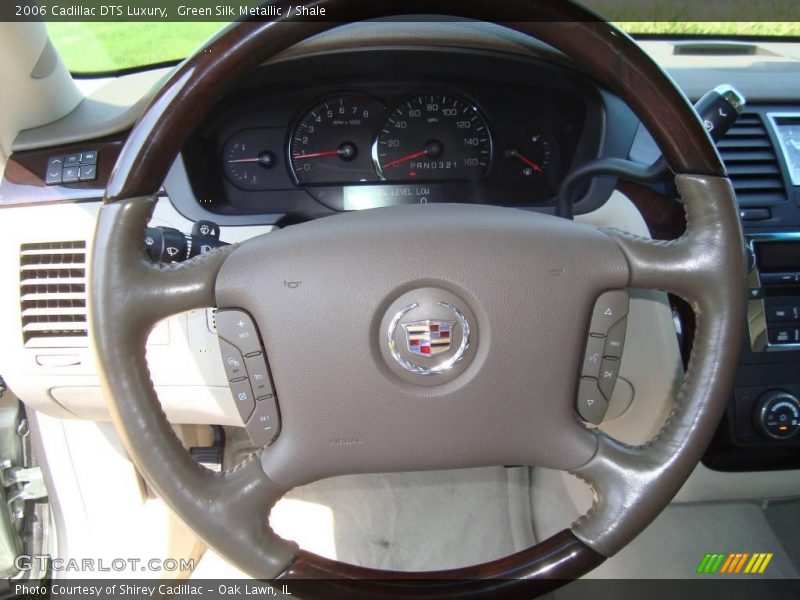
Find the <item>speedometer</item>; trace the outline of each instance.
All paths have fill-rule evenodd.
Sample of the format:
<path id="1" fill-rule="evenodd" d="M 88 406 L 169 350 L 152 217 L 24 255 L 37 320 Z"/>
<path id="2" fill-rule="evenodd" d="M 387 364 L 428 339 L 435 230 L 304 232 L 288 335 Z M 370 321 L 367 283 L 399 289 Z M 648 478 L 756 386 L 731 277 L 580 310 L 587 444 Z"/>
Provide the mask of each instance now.
<path id="1" fill-rule="evenodd" d="M 394 109 L 384 124 L 373 147 L 373 159 L 379 174 L 386 180 L 393 181 L 425 180 L 430 181 L 453 180 L 479 180 L 485 176 L 489 168 L 492 156 L 491 136 L 487 125 L 477 108 L 461 98 L 440 94 L 431 94 L 413 98 Z"/>

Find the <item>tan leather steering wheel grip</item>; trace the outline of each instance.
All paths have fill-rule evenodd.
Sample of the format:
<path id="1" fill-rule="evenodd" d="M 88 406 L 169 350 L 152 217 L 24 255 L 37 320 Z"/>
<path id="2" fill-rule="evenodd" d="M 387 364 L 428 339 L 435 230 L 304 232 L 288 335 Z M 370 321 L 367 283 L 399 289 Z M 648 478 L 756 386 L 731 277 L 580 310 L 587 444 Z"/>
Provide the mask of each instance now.
<path id="1" fill-rule="evenodd" d="M 324 22 L 240 23 L 225 30 L 173 72 L 132 131 L 116 165 L 97 227 L 90 279 L 90 322 L 102 383 L 117 428 L 133 461 L 158 493 L 206 543 L 244 571 L 259 578 L 347 578 L 403 581 L 305 586 L 306 594 L 397 597 L 467 597 L 480 591 L 528 597 L 588 571 L 628 543 L 668 504 L 701 456 L 721 416 L 730 390 L 743 328 L 745 297 L 743 244 L 734 195 L 716 151 L 686 99 L 652 61 L 624 34 L 567 1 L 486 3 L 419 0 L 403 4 L 403 13 L 437 13 L 486 20 L 505 10 L 509 26 L 553 45 L 631 105 L 660 145 L 673 169 L 687 215 L 687 233 L 673 242 L 654 242 L 534 213 L 494 207 L 456 206 L 402 207 L 335 216 L 266 235 L 168 267 L 153 266 L 144 255 L 141 239 L 166 171 L 195 124 L 220 97 L 260 63 L 293 44 L 336 25 Z M 291 486 L 347 472 L 479 466 L 488 464 L 533 464 L 569 470 L 588 481 L 596 493 L 593 509 L 568 529 L 524 552 L 485 565 L 435 573 L 393 573 L 355 567 L 317 557 L 274 535 L 268 524 L 268 510 Z M 144 351 L 147 334 L 156 321 L 178 312 L 215 305 L 248 309 L 260 327 L 278 388 L 284 428 L 276 443 L 231 470 L 217 475 L 196 464 L 180 444 L 161 410 L 148 374 Z M 672 415 L 657 437 L 642 447 L 629 447 L 581 425 L 572 407 L 581 345 L 591 305 L 602 290 L 629 287 L 652 288 L 673 292 L 690 302 L 698 317 L 692 359 Z M 454 381 L 433 388 L 393 379 L 374 350 L 376 316 L 395 294 L 432 281 L 467 299 L 481 335 L 473 363 Z M 371 336 L 354 350 L 327 356 L 324 308 L 311 296 L 284 297 L 274 287 L 273 274 L 297 270 L 338 302 L 349 304 L 339 318 Z M 402 247 L 396 228 L 434 225 L 444 241 L 424 267 L 412 251 L 403 262 L 390 259 Z M 338 0 L 317 3 L 344 21 L 399 14 L 393 5 Z M 324 452 L 326 436 L 344 425 L 341 415 L 373 445 L 365 451 Z M 542 272 L 558 260 L 568 267 L 558 286 L 535 286 Z M 533 340 L 537 332 L 559 339 L 563 355 L 549 357 Z M 349 267 L 360 284 L 357 302 L 336 273 Z M 456 405 L 466 415 L 491 422 L 482 432 L 452 415 Z M 274 343 L 290 328 L 297 333 L 291 348 L 281 349 Z M 310 377 L 300 364 L 303 351 L 320 366 Z M 341 381 L 353 368 L 364 369 L 363 381 Z M 429 579 L 454 579 L 432 589 Z M 492 388 L 495 405 L 485 399 Z"/>

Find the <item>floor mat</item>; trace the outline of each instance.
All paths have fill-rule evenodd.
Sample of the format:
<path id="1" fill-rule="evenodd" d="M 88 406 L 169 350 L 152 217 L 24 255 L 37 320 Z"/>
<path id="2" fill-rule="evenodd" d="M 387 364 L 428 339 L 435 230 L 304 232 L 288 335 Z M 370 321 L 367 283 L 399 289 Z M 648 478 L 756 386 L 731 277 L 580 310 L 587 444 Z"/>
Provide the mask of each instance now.
<path id="1" fill-rule="evenodd" d="M 303 548 L 352 564 L 390 570 L 432 570 L 462 567 L 503 557 L 533 545 L 534 539 L 530 509 L 528 469 L 493 467 L 466 470 L 348 476 L 325 480 L 293 490 L 272 510 L 271 521 L 274 529 L 283 537 L 296 540 Z"/>

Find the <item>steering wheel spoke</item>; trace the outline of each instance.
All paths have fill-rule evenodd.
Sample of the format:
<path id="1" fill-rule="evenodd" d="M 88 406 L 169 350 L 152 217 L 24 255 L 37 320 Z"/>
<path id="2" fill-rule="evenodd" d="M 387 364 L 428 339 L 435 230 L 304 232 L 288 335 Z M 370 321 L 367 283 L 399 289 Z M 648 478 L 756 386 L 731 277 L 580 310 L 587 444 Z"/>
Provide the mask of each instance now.
<path id="1" fill-rule="evenodd" d="M 735 199 L 716 150 L 686 99 L 630 38 L 568 0 L 539 3 L 509 0 L 507 25 L 562 50 L 631 106 L 658 142 L 674 172 L 701 174 L 677 176 L 676 183 L 687 208 L 687 234 L 672 242 L 654 242 L 549 217 L 497 207 L 409 206 L 326 218 L 265 236 L 269 240 L 227 247 L 174 266 L 154 266 L 145 258 L 141 240 L 155 202 L 152 198 L 185 140 L 218 98 L 266 60 L 307 37 L 335 27 L 337 23 L 276 17 L 274 22 L 233 24 L 173 71 L 133 129 L 113 171 L 96 232 L 90 279 L 90 319 L 101 382 L 116 426 L 132 459 L 153 487 L 200 537 L 227 559 L 254 577 L 397 578 L 482 578 L 513 578 L 520 583 L 473 589 L 416 586 L 415 598 L 444 591 L 462 599 L 476 593 L 529 597 L 525 579 L 574 579 L 623 547 L 659 513 L 694 467 L 718 422 L 728 396 L 744 318 L 744 257 Z M 520 456 L 550 468 L 568 469 L 591 483 L 597 496 L 594 508 L 568 531 L 497 563 L 431 574 L 372 571 L 315 557 L 276 537 L 267 524 L 267 510 L 293 485 L 344 472 L 513 464 Z M 157 321 L 176 313 L 217 304 L 246 310 L 257 320 L 275 379 L 284 429 L 274 444 L 229 471 L 214 474 L 193 462 L 161 410 L 145 362 L 146 335 Z M 657 438 L 642 447 L 628 447 L 580 426 L 573 407 L 577 357 L 585 339 L 570 310 L 608 289 L 659 288 L 688 299 L 698 316 L 694 353 L 672 415 Z M 324 0 L 340 18 L 366 19 L 422 11 L 491 21 L 495 5 L 477 1 L 416 0 L 393 7 L 383 3 Z M 360 586 L 366 597 L 402 598 L 412 595 L 406 586 Z M 406 363 L 438 366 L 436 354 L 450 371 L 408 370 Z"/>

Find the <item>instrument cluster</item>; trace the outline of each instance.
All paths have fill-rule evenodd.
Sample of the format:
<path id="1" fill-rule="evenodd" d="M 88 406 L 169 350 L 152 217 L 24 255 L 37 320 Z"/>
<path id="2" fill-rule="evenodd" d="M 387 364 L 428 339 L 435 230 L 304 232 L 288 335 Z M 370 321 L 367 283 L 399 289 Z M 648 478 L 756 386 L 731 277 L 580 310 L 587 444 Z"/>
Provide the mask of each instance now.
<path id="1" fill-rule="evenodd" d="M 472 101 L 458 95 L 441 93 L 418 94 L 390 107 L 369 95 L 347 93 L 330 96 L 316 103 L 298 118 L 290 134 L 286 150 L 287 164 L 294 182 L 300 186 L 393 182 L 479 181 L 485 178 L 495 160 L 492 131 L 481 111 Z M 266 139 L 261 140 L 249 130 L 241 130 L 228 139 L 222 154 L 222 169 L 231 184 L 245 190 L 261 190 L 268 179 L 267 172 L 276 165 L 275 151 L 266 148 Z M 535 127 L 523 125 L 514 143 L 506 144 L 499 159 L 506 163 L 505 177 L 518 181 L 541 179 L 552 162 L 551 142 L 545 132 Z"/>
<path id="2" fill-rule="evenodd" d="M 388 50 L 381 52 L 310 56 L 263 67 L 244 87 L 224 97 L 184 147 L 182 155 L 195 197 L 205 210 L 220 214 L 288 215 L 302 220 L 341 211 L 414 203 L 457 202 L 539 207 L 550 206 L 567 169 L 601 151 L 603 102 L 596 90 L 566 70 L 492 54 L 473 54 L 467 62 L 459 51 L 421 52 L 414 50 Z"/>

